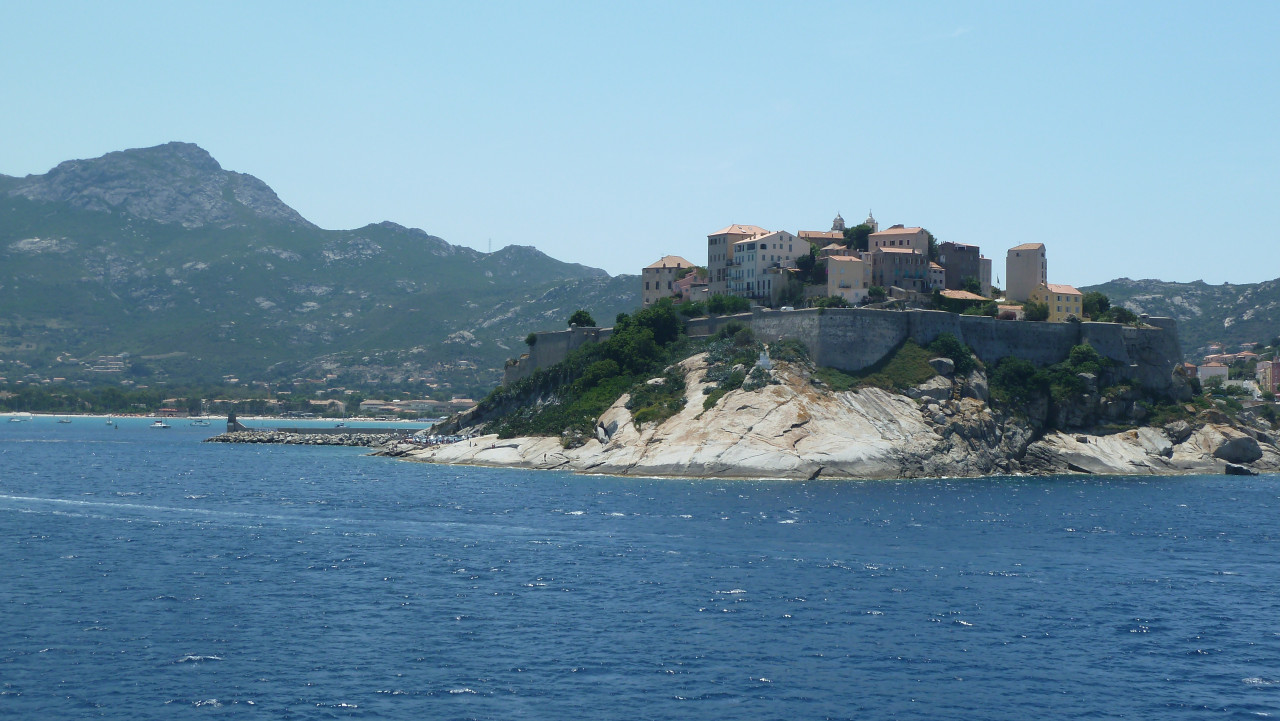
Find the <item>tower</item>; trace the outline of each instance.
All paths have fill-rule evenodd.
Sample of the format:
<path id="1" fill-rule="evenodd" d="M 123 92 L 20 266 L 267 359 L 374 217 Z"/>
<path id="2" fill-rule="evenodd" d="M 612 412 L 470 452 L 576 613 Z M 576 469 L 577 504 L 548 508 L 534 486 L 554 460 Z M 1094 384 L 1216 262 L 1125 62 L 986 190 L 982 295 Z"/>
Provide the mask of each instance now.
<path id="1" fill-rule="evenodd" d="M 836 217 L 834 218 L 831 230 L 833 232 L 842 232 L 846 229 L 845 222 L 841 215 L 838 213 Z"/>
<path id="2" fill-rule="evenodd" d="M 874 233 L 879 231 L 878 224 L 873 215 L 869 209 L 868 217 L 863 223 L 871 228 L 871 232 Z"/>

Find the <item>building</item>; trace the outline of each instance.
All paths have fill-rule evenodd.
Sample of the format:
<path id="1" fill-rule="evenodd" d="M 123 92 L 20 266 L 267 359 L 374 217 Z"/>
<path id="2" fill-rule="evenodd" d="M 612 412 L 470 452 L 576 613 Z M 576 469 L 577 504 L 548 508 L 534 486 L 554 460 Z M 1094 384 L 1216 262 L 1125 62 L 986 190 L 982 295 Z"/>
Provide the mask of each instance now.
<path id="1" fill-rule="evenodd" d="M 728 290 L 730 265 L 733 259 L 734 244 L 747 239 L 767 235 L 769 231 L 754 225 L 734 224 L 708 235 L 708 289 L 710 294 L 726 294 Z"/>
<path id="2" fill-rule="evenodd" d="M 833 255 L 828 258 L 827 281 L 827 295 L 831 297 L 842 297 L 851 304 L 857 304 L 866 298 L 868 290 L 872 284 L 872 270 L 870 261 L 851 255 Z"/>
<path id="3" fill-rule="evenodd" d="M 1219 378 L 1223 384 L 1228 380 L 1228 367 L 1222 363 L 1210 362 L 1199 366 L 1197 376 L 1202 384 L 1207 384 L 1212 378 Z"/>
<path id="4" fill-rule="evenodd" d="M 668 255 L 644 268 L 641 273 L 642 289 L 642 307 L 648 307 L 662 298 L 674 296 L 677 292 L 675 285 L 679 275 L 688 273 L 694 266 L 687 260 L 679 256 Z"/>
<path id="5" fill-rule="evenodd" d="M 945 241 L 938 246 L 938 263 L 945 268 L 945 289 L 964 290 L 965 281 L 969 278 L 975 278 L 980 286 L 979 294 L 987 297 L 991 297 L 991 260 L 981 255 L 979 246 Z"/>
<path id="6" fill-rule="evenodd" d="M 1051 284 L 1042 284 L 1030 293 L 1028 300 L 1047 304 L 1049 309 L 1048 322 L 1064 322 L 1073 317 L 1079 320 L 1083 320 L 1082 301 L 1083 295 L 1080 291 L 1069 285 Z"/>
<path id="7" fill-rule="evenodd" d="M 907 247 L 877 247 L 862 256 L 871 260 L 873 284 L 888 289 L 894 287 L 909 291 L 924 293 L 930 291 L 930 265 L 927 254 Z"/>
<path id="8" fill-rule="evenodd" d="M 707 286 L 707 279 L 705 273 L 702 269 L 696 269 L 675 281 L 675 292 L 680 302 L 706 301 L 708 295 Z"/>
<path id="9" fill-rule="evenodd" d="M 1274 394 L 1280 391 L 1280 361 L 1272 360 L 1261 360 L 1257 364 L 1255 371 L 1255 375 L 1260 391 L 1265 392 L 1270 392 Z"/>
<path id="10" fill-rule="evenodd" d="M 888 229 L 870 234 L 868 238 L 868 250 L 873 252 L 880 248 L 906 248 L 923 254 L 927 257 L 929 250 L 929 232 L 920 227 L 907 228 L 899 224 Z"/>
<path id="11" fill-rule="evenodd" d="M 936 262 L 929 262 L 929 286 L 931 290 L 941 290 L 945 289 L 945 268 Z"/>
<path id="12" fill-rule="evenodd" d="M 827 259 L 833 256 L 854 256 L 858 254 L 851 249 L 847 248 L 842 244 L 838 243 L 832 243 L 820 249 L 817 254 L 818 259 Z"/>
<path id="13" fill-rule="evenodd" d="M 1025 301 L 1030 298 L 1031 292 L 1043 284 L 1047 284 L 1047 261 L 1044 243 L 1028 243 L 1012 247 L 1007 254 L 1005 275 L 1006 290 L 1005 297 L 1011 301 Z"/>
<path id="14" fill-rule="evenodd" d="M 796 236 L 786 231 L 776 231 L 737 242 L 733 246 L 728 287 L 729 294 L 760 300 L 771 298 L 772 291 L 785 279 L 775 271 L 785 268 L 795 268 L 795 258 L 809 253 L 810 245 Z"/>

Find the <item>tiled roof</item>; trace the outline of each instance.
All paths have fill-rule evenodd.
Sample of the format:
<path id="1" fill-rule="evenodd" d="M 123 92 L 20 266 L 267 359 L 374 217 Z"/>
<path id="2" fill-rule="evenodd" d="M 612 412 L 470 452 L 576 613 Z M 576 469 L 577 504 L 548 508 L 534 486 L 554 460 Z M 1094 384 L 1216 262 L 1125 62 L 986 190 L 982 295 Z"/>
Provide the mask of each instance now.
<path id="1" fill-rule="evenodd" d="M 1083 295 L 1080 291 L 1069 285 L 1055 284 L 1047 284 L 1047 287 L 1050 292 L 1063 294 Z"/>
<path id="2" fill-rule="evenodd" d="M 694 265 L 689 261 L 679 256 L 668 255 L 649 265 L 645 269 L 678 268 L 687 268 Z"/>
<path id="3" fill-rule="evenodd" d="M 947 298 L 959 300 L 991 300 L 988 298 L 968 291 L 960 290 L 941 290 L 941 295 Z"/>
<path id="4" fill-rule="evenodd" d="M 1026 243 L 1014 247 L 1010 249 L 1011 251 L 1034 250 L 1043 250 L 1045 246 L 1043 243 Z"/>
<path id="5" fill-rule="evenodd" d="M 871 234 L 872 237 L 877 236 L 905 234 L 916 234 L 923 230 L 921 227 L 894 227 Z"/>
<path id="6" fill-rule="evenodd" d="M 769 231 L 754 225 L 734 224 L 712 233 L 708 236 L 718 235 L 731 234 L 749 235 L 750 236 L 767 234 Z"/>

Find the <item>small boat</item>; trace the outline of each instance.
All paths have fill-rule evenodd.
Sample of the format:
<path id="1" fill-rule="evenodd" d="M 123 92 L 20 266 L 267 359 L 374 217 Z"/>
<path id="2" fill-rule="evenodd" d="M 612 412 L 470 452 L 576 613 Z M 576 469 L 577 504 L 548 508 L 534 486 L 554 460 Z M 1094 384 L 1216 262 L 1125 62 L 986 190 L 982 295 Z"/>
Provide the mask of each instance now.
<path id="1" fill-rule="evenodd" d="M 345 427 L 345 423 L 343 422 L 338 422 L 340 423 L 335 424 L 335 428 L 341 428 Z"/>
<path id="2" fill-rule="evenodd" d="M 201 419 L 198 419 L 191 422 L 190 426 L 203 427 L 207 427 L 211 425 L 209 421 Z"/>
<path id="3" fill-rule="evenodd" d="M 106 419 L 106 425 L 114 425 L 114 421 L 113 421 L 112 417 L 108 416 Z"/>
<path id="4" fill-rule="evenodd" d="M 72 419 L 63 418 L 62 419 L 58 419 L 57 423 L 64 424 L 68 424 L 72 422 Z"/>
<path id="5" fill-rule="evenodd" d="M 171 427 L 171 426 L 160 420 L 154 422 L 148 427 L 155 429 L 167 429 Z"/>
<path id="6" fill-rule="evenodd" d="M 9 422 L 23 422 L 32 420 L 33 416 L 29 413 L 20 413 L 9 418 Z"/>

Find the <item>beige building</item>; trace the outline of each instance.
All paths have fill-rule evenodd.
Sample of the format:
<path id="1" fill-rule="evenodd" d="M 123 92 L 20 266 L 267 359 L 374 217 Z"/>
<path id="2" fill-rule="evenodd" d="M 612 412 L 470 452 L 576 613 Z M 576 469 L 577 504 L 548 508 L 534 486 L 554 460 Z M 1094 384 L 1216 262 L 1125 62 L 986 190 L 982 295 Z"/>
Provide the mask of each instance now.
<path id="1" fill-rule="evenodd" d="M 801 255 L 808 255 L 810 248 L 809 244 L 787 231 L 776 231 L 737 242 L 733 246 L 733 259 L 730 265 L 728 292 L 734 295 L 760 300 L 772 298 L 773 288 L 784 280 L 776 271 L 782 269 L 795 267 L 795 259 Z"/>
<path id="2" fill-rule="evenodd" d="M 898 224 L 885 230 L 870 234 L 868 238 L 868 250 L 873 252 L 878 248 L 907 249 L 912 250 L 927 256 L 929 251 L 928 232 L 920 227 L 908 227 Z"/>
<path id="3" fill-rule="evenodd" d="M 827 295 L 833 297 L 840 296 L 853 305 L 864 300 L 872 283 L 871 262 L 854 256 L 833 255 L 828 258 L 827 285 Z"/>
<path id="4" fill-rule="evenodd" d="M 913 292 L 926 293 L 930 291 L 931 275 L 927 252 L 920 252 L 908 247 L 878 247 L 862 256 L 871 261 L 873 284 L 883 287 L 887 290 L 894 287 Z"/>
<path id="5" fill-rule="evenodd" d="M 1012 301 L 1025 301 L 1029 299 L 1031 292 L 1041 285 L 1047 283 L 1047 264 L 1045 246 L 1041 243 L 1028 243 L 1016 246 L 1008 251 L 1006 261 L 1006 299 Z"/>
<path id="6" fill-rule="evenodd" d="M 1198 377 L 1202 384 L 1206 383 L 1213 378 L 1219 378 L 1224 384 L 1228 379 L 1229 371 L 1227 366 L 1221 363 L 1211 362 L 1198 366 Z"/>
<path id="7" fill-rule="evenodd" d="M 1032 301 L 1046 303 L 1049 309 L 1048 322 L 1064 322 L 1073 316 L 1077 319 L 1083 320 L 1082 301 L 1082 293 L 1070 285 L 1050 284 L 1042 283 L 1030 293 L 1027 300 Z"/>
<path id="8" fill-rule="evenodd" d="M 648 307 L 662 298 L 674 296 L 678 291 L 676 287 L 677 275 L 692 268 L 693 264 L 681 257 L 668 255 L 642 269 L 641 277 L 642 285 L 642 307 Z"/>
<path id="9" fill-rule="evenodd" d="M 735 243 L 769 234 L 768 230 L 752 225 L 734 224 L 708 235 L 708 290 L 710 294 L 727 294 L 729 290 L 729 278 Z"/>

